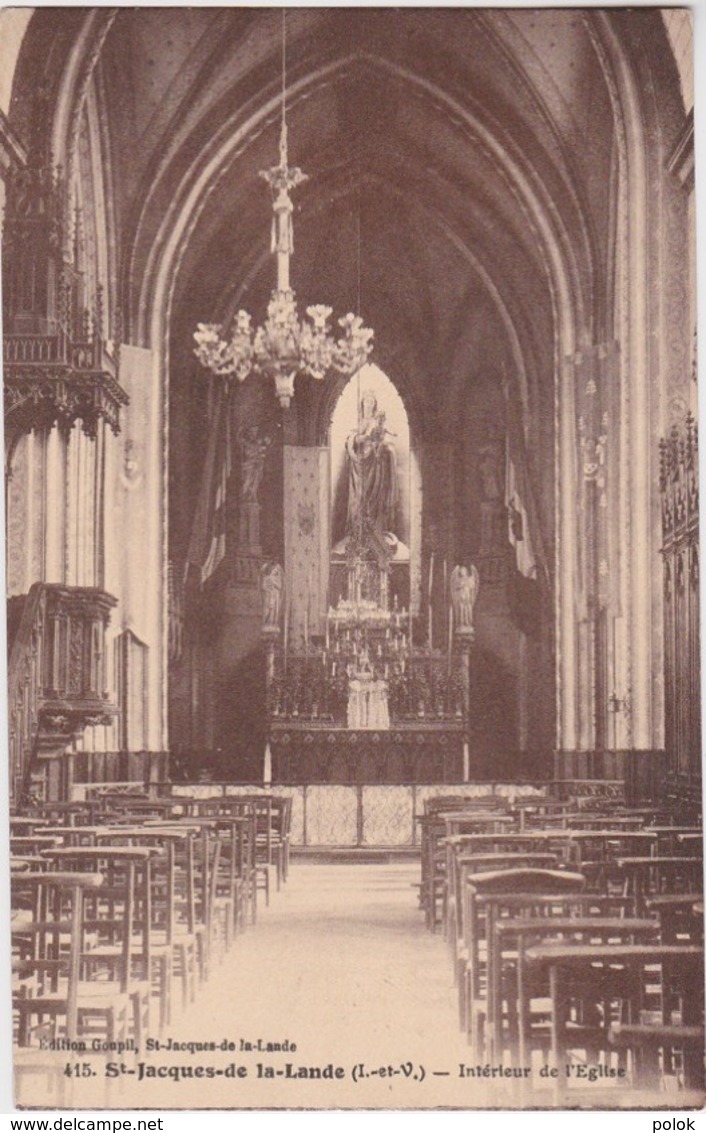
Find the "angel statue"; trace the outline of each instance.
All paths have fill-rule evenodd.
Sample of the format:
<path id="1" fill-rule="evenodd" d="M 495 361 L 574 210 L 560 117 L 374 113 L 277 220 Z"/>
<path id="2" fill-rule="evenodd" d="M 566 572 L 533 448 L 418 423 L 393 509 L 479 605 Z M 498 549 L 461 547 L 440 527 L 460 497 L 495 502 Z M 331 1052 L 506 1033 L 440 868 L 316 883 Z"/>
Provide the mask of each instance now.
<path id="1" fill-rule="evenodd" d="M 262 622 L 263 630 L 274 630 L 279 629 L 281 605 L 284 588 L 284 572 L 282 566 L 277 563 L 265 562 L 261 568 L 260 573 L 260 582 L 263 600 L 262 613 Z"/>
<path id="2" fill-rule="evenodd" d="M 473 565 L 469 568 L 458 564 L 452 571 L 450 581 L 450 589 L 456 633 L 469 633 L 473 631 L 473 612 L 480 585 L 480 578 L 477 568 Z"/>

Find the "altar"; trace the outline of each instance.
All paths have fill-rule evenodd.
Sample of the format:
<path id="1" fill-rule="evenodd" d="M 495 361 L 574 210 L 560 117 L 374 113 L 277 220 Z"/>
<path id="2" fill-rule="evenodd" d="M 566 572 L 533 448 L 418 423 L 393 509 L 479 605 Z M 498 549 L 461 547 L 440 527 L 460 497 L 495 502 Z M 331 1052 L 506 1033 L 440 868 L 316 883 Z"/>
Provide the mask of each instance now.
<path id="1" fill-rule="evenodd" d="M 273 784 L 423 784 L 464 781 L 469 777 L 467 740 L 469 657 L 474 638 L 472 616 L 479 582 L 476 570 L 431 560 L 426 587 L 421 587 L 419 534 L 410 517 L 410 465 L 408 428 L 401 402 L 380 377 L 377 392 L 351 384 L 338 421 L 334 414 L 331 432 L 330 508 L 316 511 L 315 489 L 327 480 L 317 476 L 317 460 L 306 453 L 289 451 L 290 475 L 285 471 L 285 562 L 263 573 L 263 638 L 266 652 L 267 746 Z M 435 585 L 445 615 L 434 624 L 433 599 Z"/>
<path id="2" fill-rule="evenodd" d="M 388 564 L 360 548 L 349 559 L 347 594 L 327 610 L 323 634 L 306 634 L 302 644 L 293 644 L 288 633 L 267 632 L 268 741 L 273 784 L 375 784 L 461 782 L 468 778 L 467 716 L 469 656 L 473 635 L 468 624 L 454 625 L 451 609 L 443 648 L 435 647 L 431 636 L 417 644 L 422 628 L 410 610 L 389 599 Z"/>
<path id="3" fill-rule="evenodd" d="M 468 763 L 462 721 L 424 721 L 401 724 L 385 730 L 364 729 L 360 730 L 311 721 L 288 720 L 274 722 L 269 733 L 272 764 L 272 783 L 280 785 L 317 784 L 393 785 L 408 784 L 461 783 L 468 779 Z"/>

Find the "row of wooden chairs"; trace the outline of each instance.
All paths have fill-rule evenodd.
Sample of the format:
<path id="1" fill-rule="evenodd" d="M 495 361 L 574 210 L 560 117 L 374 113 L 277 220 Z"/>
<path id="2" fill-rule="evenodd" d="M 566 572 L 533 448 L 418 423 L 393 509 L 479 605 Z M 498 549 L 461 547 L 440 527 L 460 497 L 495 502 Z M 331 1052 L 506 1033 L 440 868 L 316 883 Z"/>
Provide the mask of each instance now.
<path id="1" fill-rule="evenodd" d="M 428 928 L 445 932 L 458 991 L 459 1021 L 479 1062 L 507 1062 L 528 1072 L 519 1079 L 530 1092 L 550 1083 L 555 1102 L 582 1095 L 590 1066 L 594 1077 L 607 1078 L 627 1089 L 656 1089 L 658 1081 L 676 1083 L 685 1091 L 704 1091 L 703 928 L 701 831 L 659 812 L 633 814 L 626 808 L 612 808 L 606 813 L 578 811 L 568 798 L 531 815 L 529 806 L 517 810 L 495 798 L 485 801 L 436 798 L 422 818 L 422 877 L 420 899 Z M 554 1067 L 557 1076 L 538 1077 L 539 1065 Z"/>
<path id="2" fill-rule="evenodd" d="M 24 1053 L 97 1036 L 108 1045 L 120 1042 L 138 1050 L 145 1036 L 169 1026 L 175 1011 L 187 1007 L 244 927 L 256 921 L 259 888 L 269 902 L 271 871 L 280 885 L 288 878 L 290 805 L 270 795 L 218 800 L 203 809 L 200 799 L 94 799 L 86 804 L 50 804 L 11 818 L 13 1002 L 18 1062 Z"/>

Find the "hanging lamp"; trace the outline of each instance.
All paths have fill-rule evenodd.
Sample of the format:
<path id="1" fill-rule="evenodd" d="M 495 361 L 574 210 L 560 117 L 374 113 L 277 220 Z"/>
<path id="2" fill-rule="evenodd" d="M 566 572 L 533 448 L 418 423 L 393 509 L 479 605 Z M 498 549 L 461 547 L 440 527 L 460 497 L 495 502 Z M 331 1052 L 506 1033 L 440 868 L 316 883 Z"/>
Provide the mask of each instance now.
<path id="1" fill-rule="evenodd" d="M 194 336 L 197 346 L 194 354 L 214 374 L 229 381 L 232 376 L 241 382 L 254 375 L 273 381 L 280 406 L 289 407 L 294 391 L 294 378 L 301 373 L 319 381 L 334 372 L 349 378 L 367 361 L 372 350 L 374 331 L 364 326 L 361 317 L 350 312 L 337 321 L 341 331 L 337 338 L 331 325 L 332 307 L 320 303 L 307 307 L 305 317 L 300 317 L 290 281 L 290 263 L 293 252 L 293 207 L 291 191 L 309 178 L 299 168 L 289 166 L 286 112 L 286 27 L 283 9 L 282 35 L 282 110 L 278 165 L 259 174 L 271 187 L 273 205 L 272 250 L 277 262 L 276 286 L 271 295 L 264 324 L 254 328 L 251 313 L 239 309 L 226 335 L 221 324 L 199 323 Z"/>

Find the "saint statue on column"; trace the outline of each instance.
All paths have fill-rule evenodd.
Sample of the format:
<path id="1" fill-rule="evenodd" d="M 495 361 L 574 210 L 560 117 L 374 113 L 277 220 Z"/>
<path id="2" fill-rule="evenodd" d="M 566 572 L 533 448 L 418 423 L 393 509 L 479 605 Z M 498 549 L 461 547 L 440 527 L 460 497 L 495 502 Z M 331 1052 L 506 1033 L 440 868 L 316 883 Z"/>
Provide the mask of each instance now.
<path id="1" fill-rule="evenodd" d="M 359 532 L 367 521 L 381 533 L 391 532 L 394 526 L 398 497 L 397 473 L 395 448 L 389 439 L 394 436 L 386 427 L 385 413 L 379 410 L 375 393 L 368 389 L 362 394 L 357 428 L 350 433 L 346 441 L 346 451 L 348 466 L 348 504 L 346 529 L 348 534 Z"/>
<path id="2" fill-rule="evenodd" d="M 241 449 L 241 498 L 244 503 L 258 503 L 258 493 L 263 474 L 266 453 L 270 443 L 270 438 L 261 435 L 257 426 L 250 426 L 239 429 L 238 438 Z"/>
<path id="3" fill-rule="evenodd" d="M 284 588 L 284 572 L 282 566 L 277 563 L 265 562 L 260 569 L 260 579 L 263 603 L 262 608 L 262 620 L 263 630 L 279 630 L 281 605 Z"/>
<path id="4" fill-rule="evenodd" d="M 450 581 L 450 589 L 455 629 L 459 634 L 471 633 L 473 629 L 473 613 L 480 585 L 480 577 L 477 568 L 472 564 L 469 570 L 465 565 L 456 565 L 452 571 Z"/>

